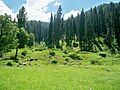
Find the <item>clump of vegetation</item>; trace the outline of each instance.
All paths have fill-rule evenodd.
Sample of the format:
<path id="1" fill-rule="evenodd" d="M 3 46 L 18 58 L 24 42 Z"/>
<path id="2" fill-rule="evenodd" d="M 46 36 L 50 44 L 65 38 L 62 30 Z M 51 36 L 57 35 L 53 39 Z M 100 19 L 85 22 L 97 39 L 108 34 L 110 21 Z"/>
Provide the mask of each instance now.
<path id="1" fill-rule="evenodd" d="M 51 64 L 57 64 L 57 61 L 53 60 L 52 59 Z"/>
<path id="2" fill-rule="evenodd" d="M 76 60 L 82 60 L 82 58 L 80 58 L 80 56 L 75 53 L 73 53 L 69 55 L 70 58 Z"/>
<path id="3" fill-rule="evenodd" d="M 4 54 L 0 53 L 0 58 L 4 56 L 2 55 Z"/>
<path id="4" fill-rule="evenodd" d="M 55 56 L 55 52 L 52 51 L 48 54 L 51 56 Z"/>
<path id="5" fill-rule="evenodd" d="M 68 51 L 66 50 L 64 50 L 64 54 L 68 54 Z"/>
<path id="6" fill-rule="evenodd" d="M 62 46 L 60 45 L 56 45 L 56 48 L 61 49 L 62 49 Z"/>
<path id="7" fill-rule="evenodd" d="M 28 41 L 27 45 L 30 47 L 34 45 L 35 41 L 35 37 L 33 33 L 30 33 L 28 37 Z"/>
<path id="8" fill-rule="evenodd" d="M 27 51 L 23 51 L 21 54 L 21 55 L 26 56 L 27 55 Z"/>
<path id="9" fill-rule="evenodd" d="M 38 59 L 35 59 L 31 58 L 30 61 L 38 61 Z"/>
<path id="10" fill-rule="evenodd" d="M 12 66 L 13 65 L 11 60 L 10 62 L 9 60 L 9 63 L 8 61 L 6 65 L 8 66 Z"/>
<path id="11" fill-rule="evenodd" d="M 17 59 L 13 56 L 9 56 L 11 57 L 7 59 L 10 60 L 8 59 L 13 60 Z"/>
<path id="12" fill-rule="evenodd" d="M 69 58 L 65 58 L 65 61 L 68 62 L 69 62 Z"/>
<path id="13" fill-rule="evenodd" d="M 102 57 L 105 58 L 108 56 L 104 53 L 101 53 L 98 55 Z"/>
<path id="14" fill-rule="evenodd" d="M 73 43 L 73 47 L 78 47 L 78 43 Z"/>
<path id="15" fill-rule="evenodd" d="M 36 51 L 41 51 L 45 50 L 41 48 L 37 48 L 37 49 L 34 50 Z"/>
<path id="16" fill-rule="evenodd" d="M 101 65 L 101 62 L 98 60 L 90 60 L 91 64 L 97 65 Z"/>

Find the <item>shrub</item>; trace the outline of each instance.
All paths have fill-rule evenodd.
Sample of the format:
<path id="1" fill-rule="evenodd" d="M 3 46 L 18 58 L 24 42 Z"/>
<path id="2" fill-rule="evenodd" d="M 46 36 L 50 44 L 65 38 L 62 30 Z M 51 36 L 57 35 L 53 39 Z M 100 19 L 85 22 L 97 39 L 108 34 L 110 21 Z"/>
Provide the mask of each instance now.
<path id="1" fill-rule="evenodd" d="M 50 49 L 54 47 L 55 46 L 51 45 L 47 47 L 50 48 Z"/>
<path id="2" fill-rule="evenodd" d="M 0 53 L 0 58 L 4 56 L 2 55 L 4 54 Z"/>
<path id="3" fill-rule="evenodd" d="M 65 58 L 65 61 L 68 62 L 69 62 L 69 58 Z"/>
<path id="4" fill-rule="evenodd" d="M 21 54 L 21 55 L 26 56 L 27 55 L 27 51 L 23 51 Z"/>
<path id="5" fill-rule="evenodd" d="M 11 60 L 15 60 L 15 57 L 14 56 L 10 56 L 9 60 L 10 59 Z"/>
<path id="6" fill-rule="evenodd" d="M 7 62 L 6 66 L 7 65 L 8 66 L 12 66 L 12 62 L 11 61 Z"/>
<path id="7" fill-rule="evenodd" d="M 81 56 L 79 56 L 75 53 L 73 53 L 69 55 L 69 57 L 75 60 L 81 60 L 83 59 L 79 57 Z"/>
<path id="8" fill-rule="evenodd" d="M 57 61 L 53 60 L 52 62 L 51 60 L 51 64 L 57 64 Z"/>
<path id="9" fill-rule="evenodd" d="M 78 43 L 73 43 L 73 47 L 78 47 Z"/>
<path id="10" fill-rule="evenodd" d="M 55 51 L 54 53 L 53 51 L 48 54 L 51 56 L 55 56 Z"/>
<path id="11" fill-rule="evenodd" d="M 39 49 L 35 49 L 35 51 L 41 51 L 45 50 L 41 48 Z"/>
<path id="12" fill-rule="evenodd" d="M 62 46 L 58 45 L 57 44 L 56 48 L 61 49 L 62 49 Z"/>
<path id="13" fill-rule="evenodd" d="M 68 51 L 66 50 L 64 50 L 64 54 L 68 54 Z"/>
<path id="14" fill-rule="evenodd" d="M 102 57 L 105 58 L 106 58 L 107 55 L 105 53 L 102 53 L 98 55 Z"/>
<path id="15" fill-rule="evenodd" d="M 97 60 L 90 60 L 91 64 L 97 65 L 101 65 L 101 62 Z"/>
<path id="16" fill-rule="evenodd" d="M 38 59 L 35 59 L 31 58 L 30 61 L 38 61 Z"/>

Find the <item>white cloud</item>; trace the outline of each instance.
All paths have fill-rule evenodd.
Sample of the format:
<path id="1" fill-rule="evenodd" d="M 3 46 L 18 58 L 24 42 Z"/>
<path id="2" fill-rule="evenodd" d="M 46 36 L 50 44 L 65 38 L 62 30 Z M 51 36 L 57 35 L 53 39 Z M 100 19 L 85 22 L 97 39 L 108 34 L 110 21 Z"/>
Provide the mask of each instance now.
<path id="1" fill-rule="evenodd" d="M 1 0 L 0 1 L 0 15 L 4 15 L 5 13 L 9 15 L 11 15 L 12 18 L 16 18 L 16 13 L 13 13 L 13 10 L 9 8 L 8 9 L 8 5 L 7 7 L 6 4 Z"/>
<path id="2" fill-rule="evenodd" d="M 61 2 L 55 2 L 54 5 L 54 7 L 60 6 L 61 4 Z"/>
<path id="3" fill-rule="evenodd" d="M 50 17 L 50 12 L 47 12 L 48 6 L 48 4 L 53 2 L 56 0 L 25 0 L 28 2 L 23 6 L 25 6 L 27 13 L 29 21 L 30 20 L 38 20 L 45 21 L 49 21 Z"/>
<path id="4" fill-rule="evenodd" d="M 47 23 L 50 19 L 51 12 L 47 12 L 48 7 L 49 3 L 53 3 L 53 4 L 56 9 L 56 6 L 58 6 L 62 3 L 57 1 L 59 0 L 26 0 L 26 3 L 21 6 L 25 6 L 27 12 L 28 20 L 36 20 L 47 21 Z M 6 13 L 7 13 L 7 14 L 12 16 L 12 18 L 16 18 L 17 13 L 14 13 L 12 9 L 11 9 L 1 0 L 0 1 L 0 14 L 2 15 Z M 65 21 L 68 17 L 70 17 L 72 13 L 74 17 L 77 16 L 78 13 L 81 13 L 79 11 L 75 11 L 74 10 L 70 11 L 70 12 L 65 14 L 64 17 Z"/>
<path id="5" fill-rule="evenodd" d="M 66 20 L 70 17 L 71 17 L 72 14 L 75 18 L 78 14 L 79 13 L 81 12 L 79 11 L 71 10 L 70 12 L 65 14 L 64 17 L 65 21 Z"/>
<path id="6" fill-rule="evenodd" d="M 47 12 L 48 6 L 49 3 L 53 3 L 53 4 L 57 2 L 54 0 L 27 0 L 25 1 L 27 2 L 20 7 L 25 6 L 28 18 L 28 20 L 38 20 L 45 21 L 49 21 L 51 13 L 52 12 Z M 18 12 L 16 13 L 12 12 L 14 11 L 12 10 L 1 0 L 0 1 L 0 14 L 2 15 L 6 13 L 7 13 L 7 14 L 12 16 L 12 18 L 16 18 L 16 16 Z"/>

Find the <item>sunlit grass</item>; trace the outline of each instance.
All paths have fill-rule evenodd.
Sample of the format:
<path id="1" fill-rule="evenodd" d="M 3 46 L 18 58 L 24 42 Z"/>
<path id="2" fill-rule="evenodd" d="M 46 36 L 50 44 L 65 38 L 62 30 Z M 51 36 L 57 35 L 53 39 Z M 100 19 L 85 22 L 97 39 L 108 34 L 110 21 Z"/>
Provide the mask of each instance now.
<path id="1" fill-rule="evenodd" d="M 0 67 L 0 78 L 1 76 L 0 83 L 0 90 L 57 90 L 91 90 L 89 89 L 96 90 L 119 90 L 120 88 L 120 81 L 119 83 L 120 77 L 120 66 L 106 66 L 107 67 L 103 68 L 105 66 L 100 66 L 96 65 L 95 66 L 91 66 L 88 68 L 87 68 L 84 66 L 75 67 L 71 66 L 57 65 L 47 65 L 49 66 L 43 65 L 45 66 L 34 67 L 36 66 L 29 67 L 31 66 L 21 67 Z M 108 69 L 111 71 L 106 71 L 106 69 Z"/>
<path id="2" fill-rule="evenodd" d="M 20 49 L 18 54 L 19 62 L 22 63 L 27 63 L 27 65 L 19 65 L 13 61 L 12 62 L 13 66 L 7 66 L 6 63 L 10 61 L 10 57 L 15 55 L 15 50 L 10 51 L 12 52 L 5 53 L 1 59 L 0 64 L 0 90 L 119 90 L 120 88 L 120 61 L 120 56 L 119 54 L 115 55 L 108 55 L 108 53 L 106 58 L 100 57 L 99 54 L 101 52 L 96 53 L 86 52 L 81 52 L 77 50 L 79 49 L 69 50 L 69 54 L 65 54 L 64 51 L 55 49 L 50 49 L 39 51 L 35 51 L 35 48 L 31 49 L 27 48 L 25 49 Z M 70 53 L 75 53 L 80 56 L 83 60 L 74 60 L 69 57 Z M 95 60 L 101 63 L 99 64 L 101 65 L 96 64 L 92 65 L 90 60 Z M 20 53 L 27 50 L 27 54 L 24 58 Z M 51 64 L 50 61 L 54 60 L 58 61 L 56 65 Z M 64 64 L 66 57 L 71 62 L 68 62 L 65 66 Z M 49 53 L 51 52 L 55 52 L 55 56 L 50 56 Z M 31 61 L 29 60 L 32 59 L 36 59 L 38 60 Z M 3 59 L 8 58 L 7 60 L 3 60 Z M 78 66 L 78 63 L 82 63 L 80 64 Z M 68 64 L 71 63 L 73 64 Z"/>

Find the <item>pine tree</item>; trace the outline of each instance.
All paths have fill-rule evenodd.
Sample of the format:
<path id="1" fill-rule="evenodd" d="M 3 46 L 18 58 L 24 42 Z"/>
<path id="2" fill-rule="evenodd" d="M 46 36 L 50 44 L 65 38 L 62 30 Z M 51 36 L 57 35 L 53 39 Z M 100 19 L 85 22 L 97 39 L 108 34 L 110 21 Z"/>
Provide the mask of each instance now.
<path id="1" fill-rule="evenodd" d="M 119 7 L 120 4 L 117 5 L 119 6 L 114 7 L 114 18 L 113 16 L 114 22 L 115 34 L 117 45 L 118 43 L 118 50 L 120 50 L 120 14 L 119 10 L 120 6 Z"/>
<path id="2" fill-rule="evenodd" d="M 51 47 L 53 46 L 53 16 L 51 12 L 51 15 L 49 27 L 49 36 L 48 40 L 49 38 L 48 42 L 48 46 Z"/>
<path id="3" fill-rule="evenodd" d="M 95 6 L 93 9 L 93 14 L 92 12 L 93 16 L 92 18 L 93 20 L 93 28 L 96 36 L 100 36 L 101 30 L 100 32 L 100 27 L 98 26 L 101 26 L 97 23 L 99 23 L 98 20 L 98 15 L 97 8 Z"/>
<path id="4" fill-rule="evenodd" d="M 79 26 L 79 46 L 82 51 L 83 49 L 84 45 L 84 41 L 85 35 L 84 37 L 85 33 L 84 35 L 85 31 L 85 18 L 84 9 L 82 9 L 80 17 Z"/>
<path id="5" fill-rule="evenodd" d="M 65 32 L 66 38 L 65 42 L 66 40 L 66 47 L 71 47 L 71 40 L 70 36 L 71 38 L 70 33 L 70 18 L 68 18 L 66 22 L 66 31 Z"/>
<path id="6" fill-rule="evenodd" d="M 57 11 L 57 13 L 54 17 L 54 32 L 53 30 L 54 34 L 54 43 L 57 48 L 59 48 L 60 45 L 59 42 L 62 36 L 62 33 L 60 28 L 62 19 L 62 10 L 61 5 L 60 5 Z"/>
<path id="7" fill-rule="evenodd" d="M 104 12 L 102 7 L 100 7 L 99 9 L 98 20 L 99 18 L 98 24 L 99 22 L 99 28 L 100 36 L 105 36 L 107 34 L 107 30 L 106 25 Z"/>
<path id="8" fill-rule="evenodd" d="M 93 10 L 91 7 L 90 12 L 90 14 L 87 14 L 86 17 L 86 21 L 85 28 L 86 26 L 85 33 L 85 38 L 86 44 L 84 50 L 89 51 L 93 51 L 93 43 L 95 39 L 95 35 L 93 27 L 94 26 L 93 21 Z"/>
<path id="9" fill-rule="evenodd" d="M 115 7 L 114 3 L 111 2 L 109 8 L 108 7 L 109 13 L 107 15 L 107 36 L 105 40 L 105 42 L 109 48 L 112 54 L 115 54 L 116 53 L 116 49 L 117 45 L 116 41 L 115 37 L 116 39 L 115 34 L 115 30 L 114 17 L 114 13 L 115 15 L 114 11 Z"/>
<path id="10" fill-rule="evenodd" d="M 65 33 L 64 26 L 64 15 L 61 20 L 61 24 L 60 28 L 61 32 L 61 44 L 62 48 L 64 44 L 65 39 L 64 41 L 65 37 Z"/>
<path id="11" fill-rule="evenodd" d="M 23 33 L 24 31 L 23 29 L 25 29 L 26 21 L 27 20 L 27 14 L 25 9 L 24 6 L 19 10 L 19 13 L 17 14 L 17 19 L 18 19 L 18 28 L 19 28 L 19 32 L 17 36 L 18 39 L 18 43 L 20 43 L 16 46 L 16 54 L 15 54 L 15 58 L 17 60 L 17 56 L 18 56 L 18 48 L 23 48 L 25 44 L 28 44 L 26 43 L 26 37 L 25 34 Z M 24 36 L 25 36 L 25 40 L 24 40 Z M 24 36 L 21 36 L 21 35 L 24 35 Z M 24 40 L 24 41 L 21 40 Z M 23 31 L 23 32 L 22 31 Z M 25 42 L 24 41 L 25 41 Z"/>
<path id="12" fill-rule="evenodd" d="M 19 10 L 19 14 L 17 14 L 18 23 L 18 27 L 20 28 L 24 27 L 22 28 L 25 28 L 25 24 L 27 19 L 27 14 L 24 6 Z"/>

